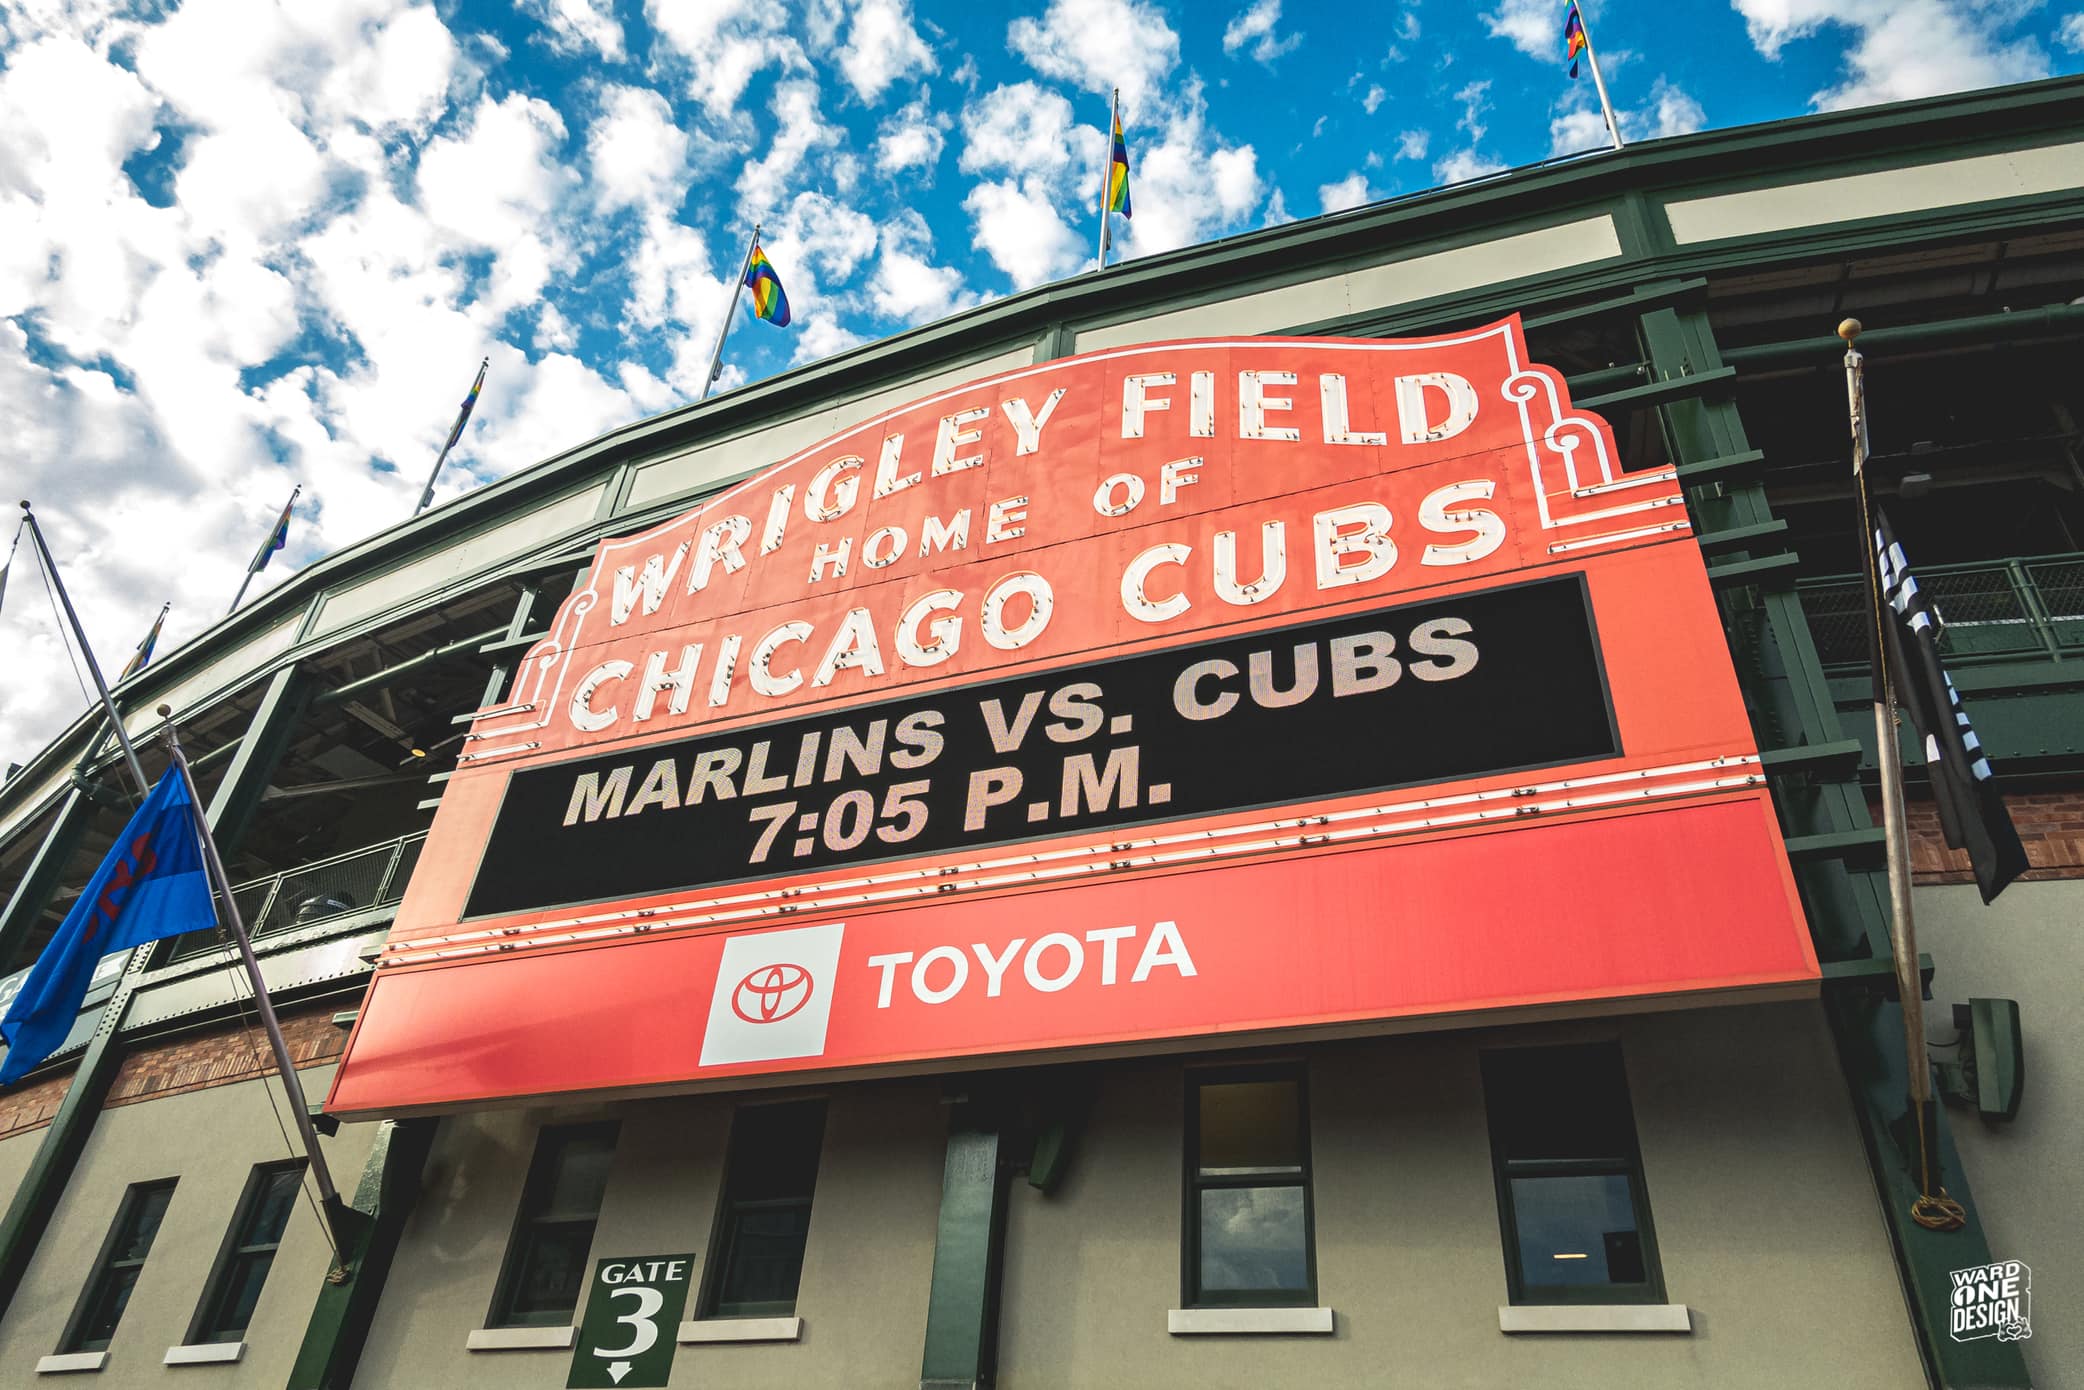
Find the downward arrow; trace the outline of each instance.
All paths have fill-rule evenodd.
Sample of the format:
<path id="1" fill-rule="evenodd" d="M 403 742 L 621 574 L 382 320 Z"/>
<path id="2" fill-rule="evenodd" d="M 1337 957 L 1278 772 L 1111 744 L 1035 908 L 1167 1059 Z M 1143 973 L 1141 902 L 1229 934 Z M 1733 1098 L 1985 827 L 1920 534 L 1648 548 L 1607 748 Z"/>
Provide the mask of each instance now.
<path id="1" fill-rule="evenodd" d="M 619 1385 L 620 1381 L 632 1370 L 631 1362 L 623 1361 L 612 1362 L 606 1369 L 612 1381 Z"/>

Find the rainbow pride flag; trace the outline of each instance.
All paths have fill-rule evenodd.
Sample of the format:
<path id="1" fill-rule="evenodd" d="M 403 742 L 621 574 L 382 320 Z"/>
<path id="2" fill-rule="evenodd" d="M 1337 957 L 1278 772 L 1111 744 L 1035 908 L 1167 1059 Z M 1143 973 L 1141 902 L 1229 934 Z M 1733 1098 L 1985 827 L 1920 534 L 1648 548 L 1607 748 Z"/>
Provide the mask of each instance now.
<path id="1" fill-rule="evenodd" d="M 1564 38 L 1566 45 L 1566 56 L 1570 61 L 1569 76 L 1574 79 L 1579 75 L 1578 55 L 1588 46 L 1588 38 L 1585 32 L 1577 0 L 1569 0 L 1564 29 Z"/>
<path id="2" fill-rule="evenodd" d="M 752 292 L 751 308 L 755 317 L 783 327 L 790 323 L 790 311 L 786 294 L 775 270 L 762 248 L 754 246 L 743 282 Z"/>
<path id="3" fill-rule="evenodd" d="M 1106 211 L 1121 213 L 1125 218 L 1132 216 L 1129 182 L 1130 166 L 1123 133 L 1117 111 L 1113 121 L 1112 144 L 1106 194 Z"/>

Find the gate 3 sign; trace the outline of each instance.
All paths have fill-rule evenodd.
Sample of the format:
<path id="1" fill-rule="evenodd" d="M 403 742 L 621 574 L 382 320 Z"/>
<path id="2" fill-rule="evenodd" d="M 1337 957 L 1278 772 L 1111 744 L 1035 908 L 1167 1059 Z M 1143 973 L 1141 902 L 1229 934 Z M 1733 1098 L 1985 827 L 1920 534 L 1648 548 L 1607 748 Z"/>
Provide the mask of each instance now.
<path id="1" fill-rule="evenodd" d="M 567 1381 L 568 1390 L 590 1387 L 632 1390 L 667 1386 L 677 1342 L 678 1321 L 685 1306 L 695 1255 L 605 1258 L 597 1261 Z"/>
<path id="2" fill-rule="evenodd" d="M 688 1088 L 760 1073 L 861 1070 L 941 1059 L 1022 1059 L 1160 1040 L 1382 1030 L 1488 1010 L 1563 1009 L 1689 993 L 1762 998 L 1814 989 L 1816 968 L 1700 557 L 1671 468 L 1625 471 L 1607 422 L 1571 409 L 1560 375 L 1528 361 L 1517 319 L 1428 341 L 1196 340 L 1090 354 L 977 382 L 866 421 L 648 532 L 607 541 L 498 706 L 479 711 L 361 1013 L 329 1105 L 358 1117 L 566 1092 Z"/>

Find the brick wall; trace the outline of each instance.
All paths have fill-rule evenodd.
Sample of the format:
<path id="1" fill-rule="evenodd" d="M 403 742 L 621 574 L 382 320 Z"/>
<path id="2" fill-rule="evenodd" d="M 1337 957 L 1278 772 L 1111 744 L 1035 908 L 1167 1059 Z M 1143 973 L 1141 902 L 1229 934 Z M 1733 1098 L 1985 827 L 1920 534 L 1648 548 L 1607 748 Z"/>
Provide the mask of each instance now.
<path id="1" fill-rule="evenodd" d="M 46 1125 L 52 1120 L 70 1084 L 70 1071 L 10 1089 L 0 1095 L 0 1139 Z"/>
<path id="2" fill-rule="evenodd" d="M 2005 801 L 2031 866 L 2024 881 L 2084 878 L 2084 789 L 2011 794 Z M 1925 885 L 1975 882 L 1967 853 L 1948 849 L 1941 835 L 1936 806 L 1931 800 L 1912 801 L 1907 805 L 1914 883 Z M 1880 822 L 1879 804 L 1869 807 L 1876 823 Z"/>
<path id="3" fill-rule="evenodd" d="M 246 1026 L 226 1026 L 134 1048 L 122 1061 L 103 1105 L 113 1107 L 246 1080 L 274 1071 L 267 1038 L 256 1020 Z M 72 1078 L 68 1073 L 0 1094 L 0 1140 L 50 1123 Z M 332 1025 L 330 1009 L 283 1015 L 281 1022 L 292 1060 L 299 1070 L 329 1061 L 343 1051 L 347 1033 Z"/>

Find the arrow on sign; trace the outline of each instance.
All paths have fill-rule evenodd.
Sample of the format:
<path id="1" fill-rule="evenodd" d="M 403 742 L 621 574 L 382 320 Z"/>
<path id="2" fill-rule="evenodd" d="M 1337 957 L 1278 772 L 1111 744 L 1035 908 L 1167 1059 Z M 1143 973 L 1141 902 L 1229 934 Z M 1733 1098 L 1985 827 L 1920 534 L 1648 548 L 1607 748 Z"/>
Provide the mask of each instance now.
<path id="1" fill-rule="evenodd" d="M 610 1364 L 607 1368 L 607 1372 L 612 1380 L 618 1385 L 623 1378 L 632 1370 L 631 1363 L 624 1361 L 618 1361 Z"/>

